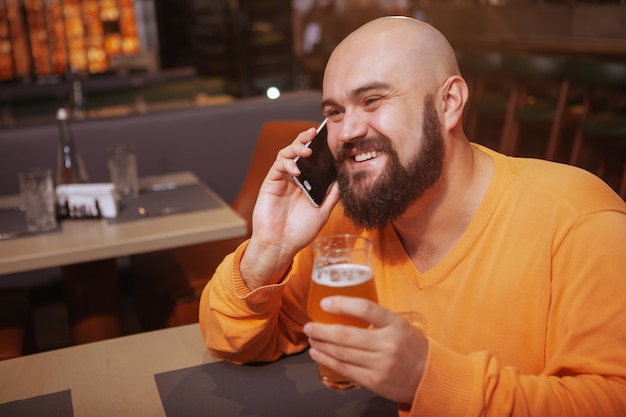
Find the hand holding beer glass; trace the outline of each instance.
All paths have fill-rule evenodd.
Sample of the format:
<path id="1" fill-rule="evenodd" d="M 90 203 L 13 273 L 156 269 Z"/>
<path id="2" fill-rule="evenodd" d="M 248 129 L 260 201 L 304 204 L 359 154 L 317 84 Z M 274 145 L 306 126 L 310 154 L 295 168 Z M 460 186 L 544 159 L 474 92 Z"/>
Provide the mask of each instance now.
<path id="1" fill-rule="evenodd" d="M 315 257 L 307 309 L 310 318 L 315 321 L 327 324 L 341 324 L 365 328 L 370 324 L 354 317 L 329 313 L 322 310 L 319 304 L 323 298 L 333 295 L 341 295 L 364 298 L 377 302 L 376 290 L 370 256 L 372 242 L 368 238 L 355 235 L 334 235 L 319 238 L 314 241 L 314 251 Z M 359 384 L 320 365 L 318 370 L 321 381 L 327 387 L 340 390 L 359 388 Z"/>

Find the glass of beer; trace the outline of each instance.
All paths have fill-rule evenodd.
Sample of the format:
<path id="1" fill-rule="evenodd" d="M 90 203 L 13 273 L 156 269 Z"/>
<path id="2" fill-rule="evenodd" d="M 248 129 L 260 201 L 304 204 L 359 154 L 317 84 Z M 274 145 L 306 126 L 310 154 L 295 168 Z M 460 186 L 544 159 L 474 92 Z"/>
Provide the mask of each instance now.
<path id="1" fill-rule="evenodd" d="M 370 257 L 372 242 L 366 237 L 355 235 L 332 235 L 318 238 L 314 242 L 314 253 L 315 257 L 307 309 L 310 318 L 315 321 L 330 324 L 341 324 L 365 328 L 370 324 L 356 317 L 328 313 L 321 309 L 320 303 L 323 298 L 333 295 L 342 295 L 365 298 L 377 302 L 377 297 Z M 320 380 L 327 387 L 339 390 L 345 390 L 359 388 L 359 384 L 321 365 L 318 368 Z"/>

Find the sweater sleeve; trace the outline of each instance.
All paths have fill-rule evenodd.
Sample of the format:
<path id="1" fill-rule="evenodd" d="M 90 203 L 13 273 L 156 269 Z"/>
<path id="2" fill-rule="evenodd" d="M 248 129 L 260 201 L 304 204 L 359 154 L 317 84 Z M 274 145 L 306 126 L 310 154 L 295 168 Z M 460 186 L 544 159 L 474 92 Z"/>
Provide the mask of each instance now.
<path id="1" fill-rule="evenodd" d="M 291 271 L 287 271 L 286 275 L 281 283 L 262 287 L 250 292 L 240 274 L 240 261 L 249 242 L 244 242 L 236 251 L 226 257 L 204 289 L 200 301 L 200 327 L 206 345 L 210 352 L 219 357 L 237 363 L 274 361 L 283 355 L 299 352 L 307 347 L 307 340 L 302 331 L 302 327 L 308 318 L 300 306 L 304 298 L 302 291 L 285 291 L 292 284 L 297 284 L 299 280 L 289 275 Z"/>
<path id="2" fill-rule="evenodd" d="M 582 416 L 623 416 L 626 412 L 626 382 L 624 378 L 582 374 L 565 376 L 561 375 L 523 375 L 515 367 L 501 367 L 496 358 L 487 352 L 478 352 L 468 355 L 459 354 L 431 340 L 427 370 L 410 407 L 401 405 L 400 412 L 401 417 L 436 416 L 457 417 L 466 416 L 554 416 L 559 417 Z"/>

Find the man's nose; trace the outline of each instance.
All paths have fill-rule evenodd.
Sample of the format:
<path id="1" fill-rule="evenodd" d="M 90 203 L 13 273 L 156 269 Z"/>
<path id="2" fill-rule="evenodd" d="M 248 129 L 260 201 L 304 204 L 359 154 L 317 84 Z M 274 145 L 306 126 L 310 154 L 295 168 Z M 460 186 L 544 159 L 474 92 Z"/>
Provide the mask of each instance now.
<path id="1" fill-rule="evenodd" d="M 367 124 L 362 116 L 355 112 L 346 112 L 341 122 L 340 129 L 337 137 L 340 142 L 349 142 L 361 138 L 365 137 L 367 133 Z"/>

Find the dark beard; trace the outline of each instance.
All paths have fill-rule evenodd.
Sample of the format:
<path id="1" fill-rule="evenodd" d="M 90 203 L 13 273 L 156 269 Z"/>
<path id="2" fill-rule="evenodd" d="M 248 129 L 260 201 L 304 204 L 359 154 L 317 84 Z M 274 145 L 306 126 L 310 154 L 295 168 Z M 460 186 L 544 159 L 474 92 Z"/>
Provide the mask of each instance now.
<path id="1" fill-rule="evenodd" d="M 352 219 L 357 226 L 367 229 L 381 229 L 406 211 L 413 202 L 424 194 L 441 176 L 444 156 L 443 138 L 432 95 L 428 95 L 424 100 L 422 147 L 405 168 L 400 161 L 399 157 L 388 138 L 381 136 L 366 138 L 353 144 L 345 144 L 338 155 L 338 183 L 342 202 L 347 216 Z M 344 167 L 343 162 L 350 147 L 360 147 L 368 148 L 372 145 L 389 155 L 389 161 L 383 173 L 370 186 L 367 172 L 358 172 L 351 176 Z"/>

